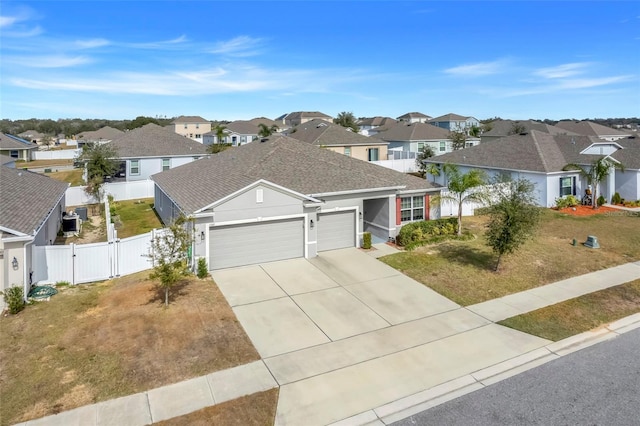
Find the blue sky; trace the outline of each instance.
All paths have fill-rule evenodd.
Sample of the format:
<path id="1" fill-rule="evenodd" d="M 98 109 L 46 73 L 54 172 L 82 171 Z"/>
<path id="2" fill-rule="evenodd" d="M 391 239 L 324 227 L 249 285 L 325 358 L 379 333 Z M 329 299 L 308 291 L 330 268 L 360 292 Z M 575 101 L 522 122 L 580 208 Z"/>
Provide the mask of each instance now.
<path id="1" fill-rule="evenodd" d="M 198 115 L 210 120 L 235 120 L 264 116 L 272 118 L 291 111 L 320 111 L 333 116 L 346 110 L 358 117 L 385 116 L 395 117 L 415 110 L 435 117 L 450 112 L 482 118 L 545 119 L 640 116 L 640 1 L 577 2 L 385 1 L 320 2 L 304 1 L 279 2 L 169 1 L 57 1 L 21 2 L 3 0 L 0 12 L 0 117 L 9 119 L 42 118 L 87 118 L 132 119 L 139 115 L 160 116 Z"/>

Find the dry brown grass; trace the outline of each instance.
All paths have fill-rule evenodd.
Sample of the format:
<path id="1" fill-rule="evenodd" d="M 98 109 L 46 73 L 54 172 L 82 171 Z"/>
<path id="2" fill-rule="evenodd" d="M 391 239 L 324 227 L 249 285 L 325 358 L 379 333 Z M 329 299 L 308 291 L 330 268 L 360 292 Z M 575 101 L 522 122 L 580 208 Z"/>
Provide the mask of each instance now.
<path id="1" fill-rule="evenodd" d="M 640 311 L 640 280 L 635 281 L 586 295 L 501 321 L 499 324 L 551 340 L 557 341 L 576 334 L 597 328 Z"/>
<path id="2" fill-rule="evenodd" d="M 464 218 L 463 225 L 479 237 L 471 241 L 451 241 L 385 257 L 381 260 L 462 305 L 468 305 L 507 295 L 571 277 L 640 259 L 640 216 L 628 214 L 605 214 L 586 217 L 574 217 L 550 210 L 545 210 L 542 221 L 535 238 L 514 254 L 503 257 L 499 273 L 494 272 L 496 258 L 485 242 L 484 235 L 485 217 L 474 217 Z M 597 235 L 601 249 L 589 249 L 582 245 L 588 235 Z M 574 237 L 578 242 L 577 247 L 571 244 Z"/>
<path id="3" fill-rule="evenodd" d="M 17 315 L 0 318 L 0 399 L 2 403 L 2 424 L 8 424 L 52 414 L 84 405 L 134 393 L 254 361 L 260 358 L 226 301 L 212 280 L 187 279 L 171 292 L 171 305 L 165 309 L 157 287 L 146 279 L 147 272 L 102 283 L 64 288 L 48 302 L 43 302 L 29 307 Z"/>
<path id="4" fill-rule="evenodd" d="M 37 160 L 25 162 L 20 162 L 16 163 L 16 168 L 39 168 L 50 167 L 54 168 L 56 166 L 69 166 L 73 165 L 73 160 L 57 159 L 50 160 Z"/>
<path id="5" fill-rule="evenodd" d="M 67 170 L 48 173 L 46 175 L 52 178 L 60 181 L 69 183 L 73 186 L 81 186 L 85 185 L 83 177 L 83 169 L 74 169 L 70 170 Z"/>
<path id="6" fill-rule="evenodd" d="M 278 388 L 266 391 L 257 393 L 203 409 L 190 414 L 157 423 L 162 426 L 207 426 L 211 425 L 240 426 L 269 426 L 274 424 L 278 397 Z"/>

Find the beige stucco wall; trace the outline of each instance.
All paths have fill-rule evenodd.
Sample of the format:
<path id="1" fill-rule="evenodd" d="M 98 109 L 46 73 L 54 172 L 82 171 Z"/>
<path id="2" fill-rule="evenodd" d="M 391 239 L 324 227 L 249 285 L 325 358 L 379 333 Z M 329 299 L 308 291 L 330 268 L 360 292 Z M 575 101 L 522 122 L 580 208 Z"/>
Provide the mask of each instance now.
<path id="1" fill-rule="evenodd" d="M 381 160 L 387 160 L 388 149 L 386 145 L 374 145 L 370 146 L 351 146 L 351 157 L 365 161 L 368 161 L 368 149 L 373 148 L 378 148 L 379 152 L 378 159 Z M 330 150 L 341 154 L 345 154 L 345 147 L 342 146 L 338 147 L 326 147 Z"/>
<path id="2" fill-rule="evenodd" d="M 0 241 L 0 250 L 3 250 L 3 255 L 1 260 L 0 258 L 0 291 L 14 285 L 23 286 L 24 282 L 24 270 L 26 263 L 24 256 L 24 242 L 16 242 L 8 243 Z M 12 264 L 14 256 L 18 262 L 18 269 L 14 270 Z"/>
<path id="3" fill-rule="evenodd" d="M 196 135 L 200 135 L 200 139 L 197 141 L 202 141 L 204 134 L 211 131 L 211 123 L 197 123 L 199 124 L 192 123 L 188 123 L 185 125 L 184 123 L 174 124 L 174 131 L 179 134 L 196 140 Z M 193 135 L 192 137 L 189 135 Z"/>

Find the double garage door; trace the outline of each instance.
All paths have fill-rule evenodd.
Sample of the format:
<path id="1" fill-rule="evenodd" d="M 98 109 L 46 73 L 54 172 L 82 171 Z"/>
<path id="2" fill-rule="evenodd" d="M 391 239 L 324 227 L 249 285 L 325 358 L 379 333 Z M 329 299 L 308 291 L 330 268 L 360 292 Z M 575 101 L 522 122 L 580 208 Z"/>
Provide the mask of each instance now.
<path id="1" fill-rule="evenodd" d="M 304 257 L 304 223 L 303 218 L 214 227 L 209 232 L 209 261 L 210 269 L 219 269 L 295 258 Z M 355 215 L 354 211 L 319 214 L 316 222 L 317 230 L 318 251 L 324 251 L 347 247 L 353 247 L 355 243 Z"/>

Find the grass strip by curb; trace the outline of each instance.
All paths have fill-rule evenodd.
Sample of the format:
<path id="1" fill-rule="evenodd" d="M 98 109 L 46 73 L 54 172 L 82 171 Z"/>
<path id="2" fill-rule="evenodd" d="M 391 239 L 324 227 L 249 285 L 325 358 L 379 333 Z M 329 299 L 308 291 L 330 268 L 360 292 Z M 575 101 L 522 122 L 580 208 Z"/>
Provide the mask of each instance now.
<path id="1" fill-rule="evenodd" d="M 560 340 L 601 326 L 633 314 L 640 312 L 640 280 L 636 280 L 621 285 L 585 295 L 498 322 L 501 325 L 554 341 Z"/>

